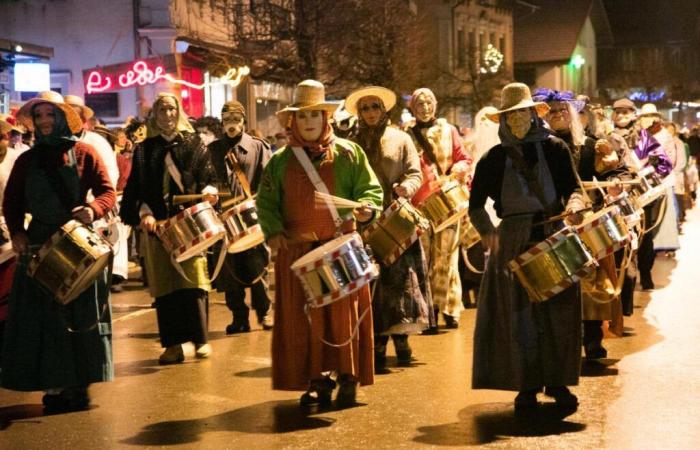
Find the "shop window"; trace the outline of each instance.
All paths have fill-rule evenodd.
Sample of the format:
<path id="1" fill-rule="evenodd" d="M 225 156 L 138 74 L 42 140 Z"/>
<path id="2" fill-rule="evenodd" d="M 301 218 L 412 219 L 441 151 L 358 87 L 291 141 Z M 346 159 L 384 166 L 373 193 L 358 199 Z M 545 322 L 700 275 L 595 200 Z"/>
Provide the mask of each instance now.
<path id="1" fill-rule="evenodd" d="M 119 117 L 119 94 L 115 92 L 110 92 L 106 93 L 88 94 L 85 97 L 85 101 L 86 105 L 93 109 L 96 116 L 101 118 L 108 117 Z"/>

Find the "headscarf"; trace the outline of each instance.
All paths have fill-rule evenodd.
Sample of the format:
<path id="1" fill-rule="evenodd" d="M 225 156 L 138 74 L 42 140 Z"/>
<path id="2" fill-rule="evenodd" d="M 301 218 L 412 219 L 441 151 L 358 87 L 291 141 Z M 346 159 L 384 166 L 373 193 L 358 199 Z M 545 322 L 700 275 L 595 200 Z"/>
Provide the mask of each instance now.
<path id="1" fill-rule="evenodd" d="M 427 88 L 418 88 L 412 93 L 409 105 L 412 112 L 414 116 L 416 116 L 415 111 L 415 103 L 420 95 L 424 95 L 431 99 L 433 103 L 437 106 L 437 100 L 435 95 L 431 89 Z M 437 113 L 437 108 L 434 113 L 433 118 L 428 122 L 431 126 L 433 122 Z M 416 122 L 418 126 L 420 123 L 416 117 Z"/>
<path id="2" fill-rule="evenodd" d="M 147 120 L 147 137 L 154 137 L 163 133 L 163 130 L 158 126 L 156 118 L 157 112 L 162 105 L 162 101 L 166 98 L 173 98 L 178 109 L 178 121 L 176 125 L 176 132 L 179 133 L 185 132 L 190 133 L 196 132 L 190 123 L 186 114 L 183 109 L 178 97 L 174 94 L 166 92 L 160 92 L 153 104 L 151 111 Z"/>
<path id="3" fill-rule="evenodd" d="M 380 153 L 381 139 L 389 122 L 389 116 L 382 100 L 377 97 L 381 110 L 382 116 L 379 121 L 375 126 L 369 126 L 363 119 L 361 113 L 358 117 L 358 122 L 359 126 L 357 136 L 357 141 L 370 158 L 374 158 Z"/>
<path id="4" fill-rule="evenodd" d="M 79 139 L 73 134 L 69 128 L 65 114 L 61 109 L 48 102 L 35 103 L 31 110 L 31 116 L 33 121 L 36 108 L 40 105 L 47 104 L 52 105 L 54 112 L 55 120 L 51 134 L 47 135 L 43 135 L 38 127 L 34 124 L 35 145 L 46 145 L 52 147 L 56 147 L 58 146 L 64 149 L 70 148 L 74 142 Z"/>
<path id="5" fill-rule="evenodd" d="M 308 141 L 304 140 L 298 130 L 298 126 L 295 112 L 291 114 L 291 118 L 289 142 L 289 146 L 295 147 L 296 146 L 301 147 L 308 151 L 311 155 L 313 157 L 319 156 L 329 150 L 335 137 L 331 126 L 328 119 L 328 111 L 322 111 L 323 117 L 323 130 L 319 138 L 315 141 Z"/>
<path id="6" fill-rule="evenodd" d="M 518 147 L 524 143 L 545 141 L 550 134 L 550 131 L 546 128 L 543 121 L 532 108 L 528 108 L 531 115 L 531 128 L 523 139 L 519 139 L 511 132 L 510 128 L 506 122 L 506 114 L 500 114 L 499 119 L 500 123 L 498 133 L 501 143 L 505 146 Z"/>

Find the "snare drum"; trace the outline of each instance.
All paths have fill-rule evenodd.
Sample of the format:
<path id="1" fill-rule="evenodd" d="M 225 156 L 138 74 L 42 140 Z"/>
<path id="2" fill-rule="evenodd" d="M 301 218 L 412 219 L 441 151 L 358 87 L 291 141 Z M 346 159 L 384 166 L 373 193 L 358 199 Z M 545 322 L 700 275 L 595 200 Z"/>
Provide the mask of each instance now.
<path id="1" fill-rule="evenodd" d="M 460 246 L 466 250 L 470 249 L 472 247 L 481 241 L 481 237 L 476 228 L 472 225 L 468 215 L 465 214 L 462 218 L 460 224 Z"/>
<path id="2" fill-rule="evenodd" d="M 608 206 L 617 206 L 628 228 L 633 228 L 641 223 L 641 217 L 643 213 L 643 209 L 638 209 L 637 204 L 633 196 L 632 196 L 627 192 L 623 192 L 619 195 L 610 199 Z"/>
<path id="3" fill-rule="evenodd" d="M 5 220 L 3 216 L 0 216 L 0 264 L 14 257 L 14 253 L 8 229 L 7 228 Z"/>
<path id="4" fill-rule="evenodd" d="M 567 227 L 548 238 L 510 261 L 508 265 L 512 272 L 516 275 L 532 302 L 536 303 L 545 301 L 568 288 L 577 282 L 597 264 L 595 260 L 574 230 Z"/>
<path id="5" fill-rule="evenodd" d="M 362 232 L 362 236 L 365 242 L 370 246 L 375 257 L 385 265 L 391 265 L 429 228 L 430 224 L 424 216 L 405 199 L 397 199 L 386 210 L 382 212 L 381 216 Z"/>
<path id="6" fill-rule="evenodd" d="M 638 173 L 641 183 L 634 188 L 637 190 L 638 195 L 635 200 L 639 209 L 643 208 L 651 203 L 665 194 L 666 188 L 659 176 L 653 167 L 650 166 L 643 169 Z"/>
<path id="7" fill-rule="evenodd" d="M 457 222 L 467 212 L 469 196 L 469 193 L 466 186 L 454 180 L 444 183 L 438 190 L 433 193 L 420 205 L 420 209 L 430 222 L 435 232 L 438 232 Z"/>
<path id="8" fill-rule="evenodd" d="M 261 227 L 258 222 L 257 210 L 254 200 L 247 200 L 234 206 L 222 213 L 221 217 L 227 232 L 230 243 L 227 250 L 230 253 L 236 253 L 244 251 L 256 246 L 264 242 L 264 236 Z"/>
<path id="9" fill-rule="evenodd" d="M 182 211 L 158 226 L 156 232 L 166 251 L 179 263 L 199 254 L 214 244 L 225 236 L 226 229 L 213 208 L 209 202 L 202 202 Z"/>
<path id="10" fill-rule="evenodd" d="M 292 264 L 291 269 L 299 279 L 307 297 L 307 304 L 311 307 L 319 307 L 328 305 L 356 291 L 378 276 L 378 267 L 370 259 L 364 248 L 359 234 L 351 233 L 337 238 L 313 250 L 297 260 Z"/>
<path id="11" fill-rule="evenodd" d="M 587 247 L 595 259 L 600 260 L 625 246 L 629 240 L 629 230 L 617 206 L 610 206 L 584 218 L 583 222 L 576 226 L 576 232 Z"/>
<path id="12" fill-rule="evenodd" d="M 109 265 L 112 258 L 112 248 L 96 231 L 72 219 L 60 228 L 39 250 L 33 257 L 28 266 L 27 274 L 36 280 L 55 296 L 59 303 L 64 305 L 69 303 L 90 287 L 102 271 Z"/>

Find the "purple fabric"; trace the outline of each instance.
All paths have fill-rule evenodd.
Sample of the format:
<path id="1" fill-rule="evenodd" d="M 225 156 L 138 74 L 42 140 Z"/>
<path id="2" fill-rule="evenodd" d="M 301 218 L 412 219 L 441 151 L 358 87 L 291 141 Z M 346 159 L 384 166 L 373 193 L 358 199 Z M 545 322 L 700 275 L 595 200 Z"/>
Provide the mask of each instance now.
<path id="1" fill-rule="evenodd" d="M 533 101 L 549 103 L 556 102 L 570 102 L 579 113 L 585 105 L 585 102 L 576 99 L 572 91 L 559 91 L 546 88 L 537 88 L 532 97 Z"/>
<path id="2" fill-rule="evenodd" d="M 647 165 L 651 164 L 655 167 L 655 171 L 661 176 L 664 177 L 670 174 L 673 168 L 673 165 L 661 145 L 648 131 L 644 129 L 640 131 L 638 143 L 634 150 L 637 156 L 640 160 L 644 160 L 648 158 Z"/>

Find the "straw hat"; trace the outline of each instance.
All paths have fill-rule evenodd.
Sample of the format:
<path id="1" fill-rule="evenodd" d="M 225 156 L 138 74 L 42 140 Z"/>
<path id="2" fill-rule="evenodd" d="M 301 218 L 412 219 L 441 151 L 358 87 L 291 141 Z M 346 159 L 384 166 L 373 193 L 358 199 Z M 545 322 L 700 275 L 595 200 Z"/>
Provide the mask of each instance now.
<path id="1" fill-rule="evenodd" d="M 637 116 L 640 117 L 648 116 L 661 118 L 662 117 L 660 113 L 659 113 L 655 104 L 651 103 L 647 103 L 643 105 L 642 106 Z"/>
<path id="2" fill-rule="evenodd" d="M 22 134 L 26 133 L 26 129 L 17 123 L 17 119 L 13 116 L 8 114 L 0 114 L 0 133 L 7 133 L 11 131 L 16 131 Z"/>
<path id="3" fill-rule="evenodd" d="M 83 98 L 75 95 L 65 95 L 64 98 L 65 103 L 72 106 L 81 108 L 82 115 L 86 121 L 94 116 L 94 111 L 90 107 L 86 106 Z"/>
<path id="4" fill-rule="evenodd" d="M 288 126 L 290 113 L 299 111 L 316 110 L 321 110 L 326 111 L 331 115 L 338 107 L 338 103 L 327 102 L 325 98 L 325 88 L 323 84 L 318 81 L 309 79 L 303 81 L 298 84 L 295 90 L 292 104 L 277 112 L 276 114 L 282 127 Z"/>
<path id="5" fill-rule="evenodd" d="M 0 134 L 4 135 L 5 134 L 10 132 L 13 128 L 13 127 L 10 123 L 5 120 L 1 118 L 0 119 Z"/>
<path id="6" fill-rule="evenodd" d="M 64 112 L 69 129 L 74 135 L 82 131 L 83 123 L 79 115 L 72 107 L 65 103 L 63 97 L 59 93 L 52 91 L 45 91 L 38 94 L 39 95 L 25 103 L 20 109 L 17 114 L 17 120 L 32 131 L 34 130 L 33 118 L 31 113 L 34 106 L 41 103 L 50 103 Z"/>
<path id="7" fill-rule="evenodd" d="M 495 113 L 486 115 L 489 119 L 495 122 L 499 122 L 499 116 L 504 113 L 516 110 L 528 108 L 535 108 L 539 117 L 544 117 L 549 109 L 549 107 L 546 103 L 533 101 L 529 87 L 523 83 L 515 82 L 507 85 L 502 89 L 501 98 L 501 109 Z"/>
<path id="8" fill-rule="evenodd" d="M 371 86 L 367 87 L 361 88 L 354 91 L 348 95 L 345 101 L 345 109 L 353 115 L 358 116 L 359 112 L 357 109 L 357 103 L 364 97 L 370 97 L 368 96 L 378 97 L 383 103 L 386 110 L 387 111 L 391 110 L 396 104 L 396 96 L 393 91 L 383 87 L 377 86 Z"/>

